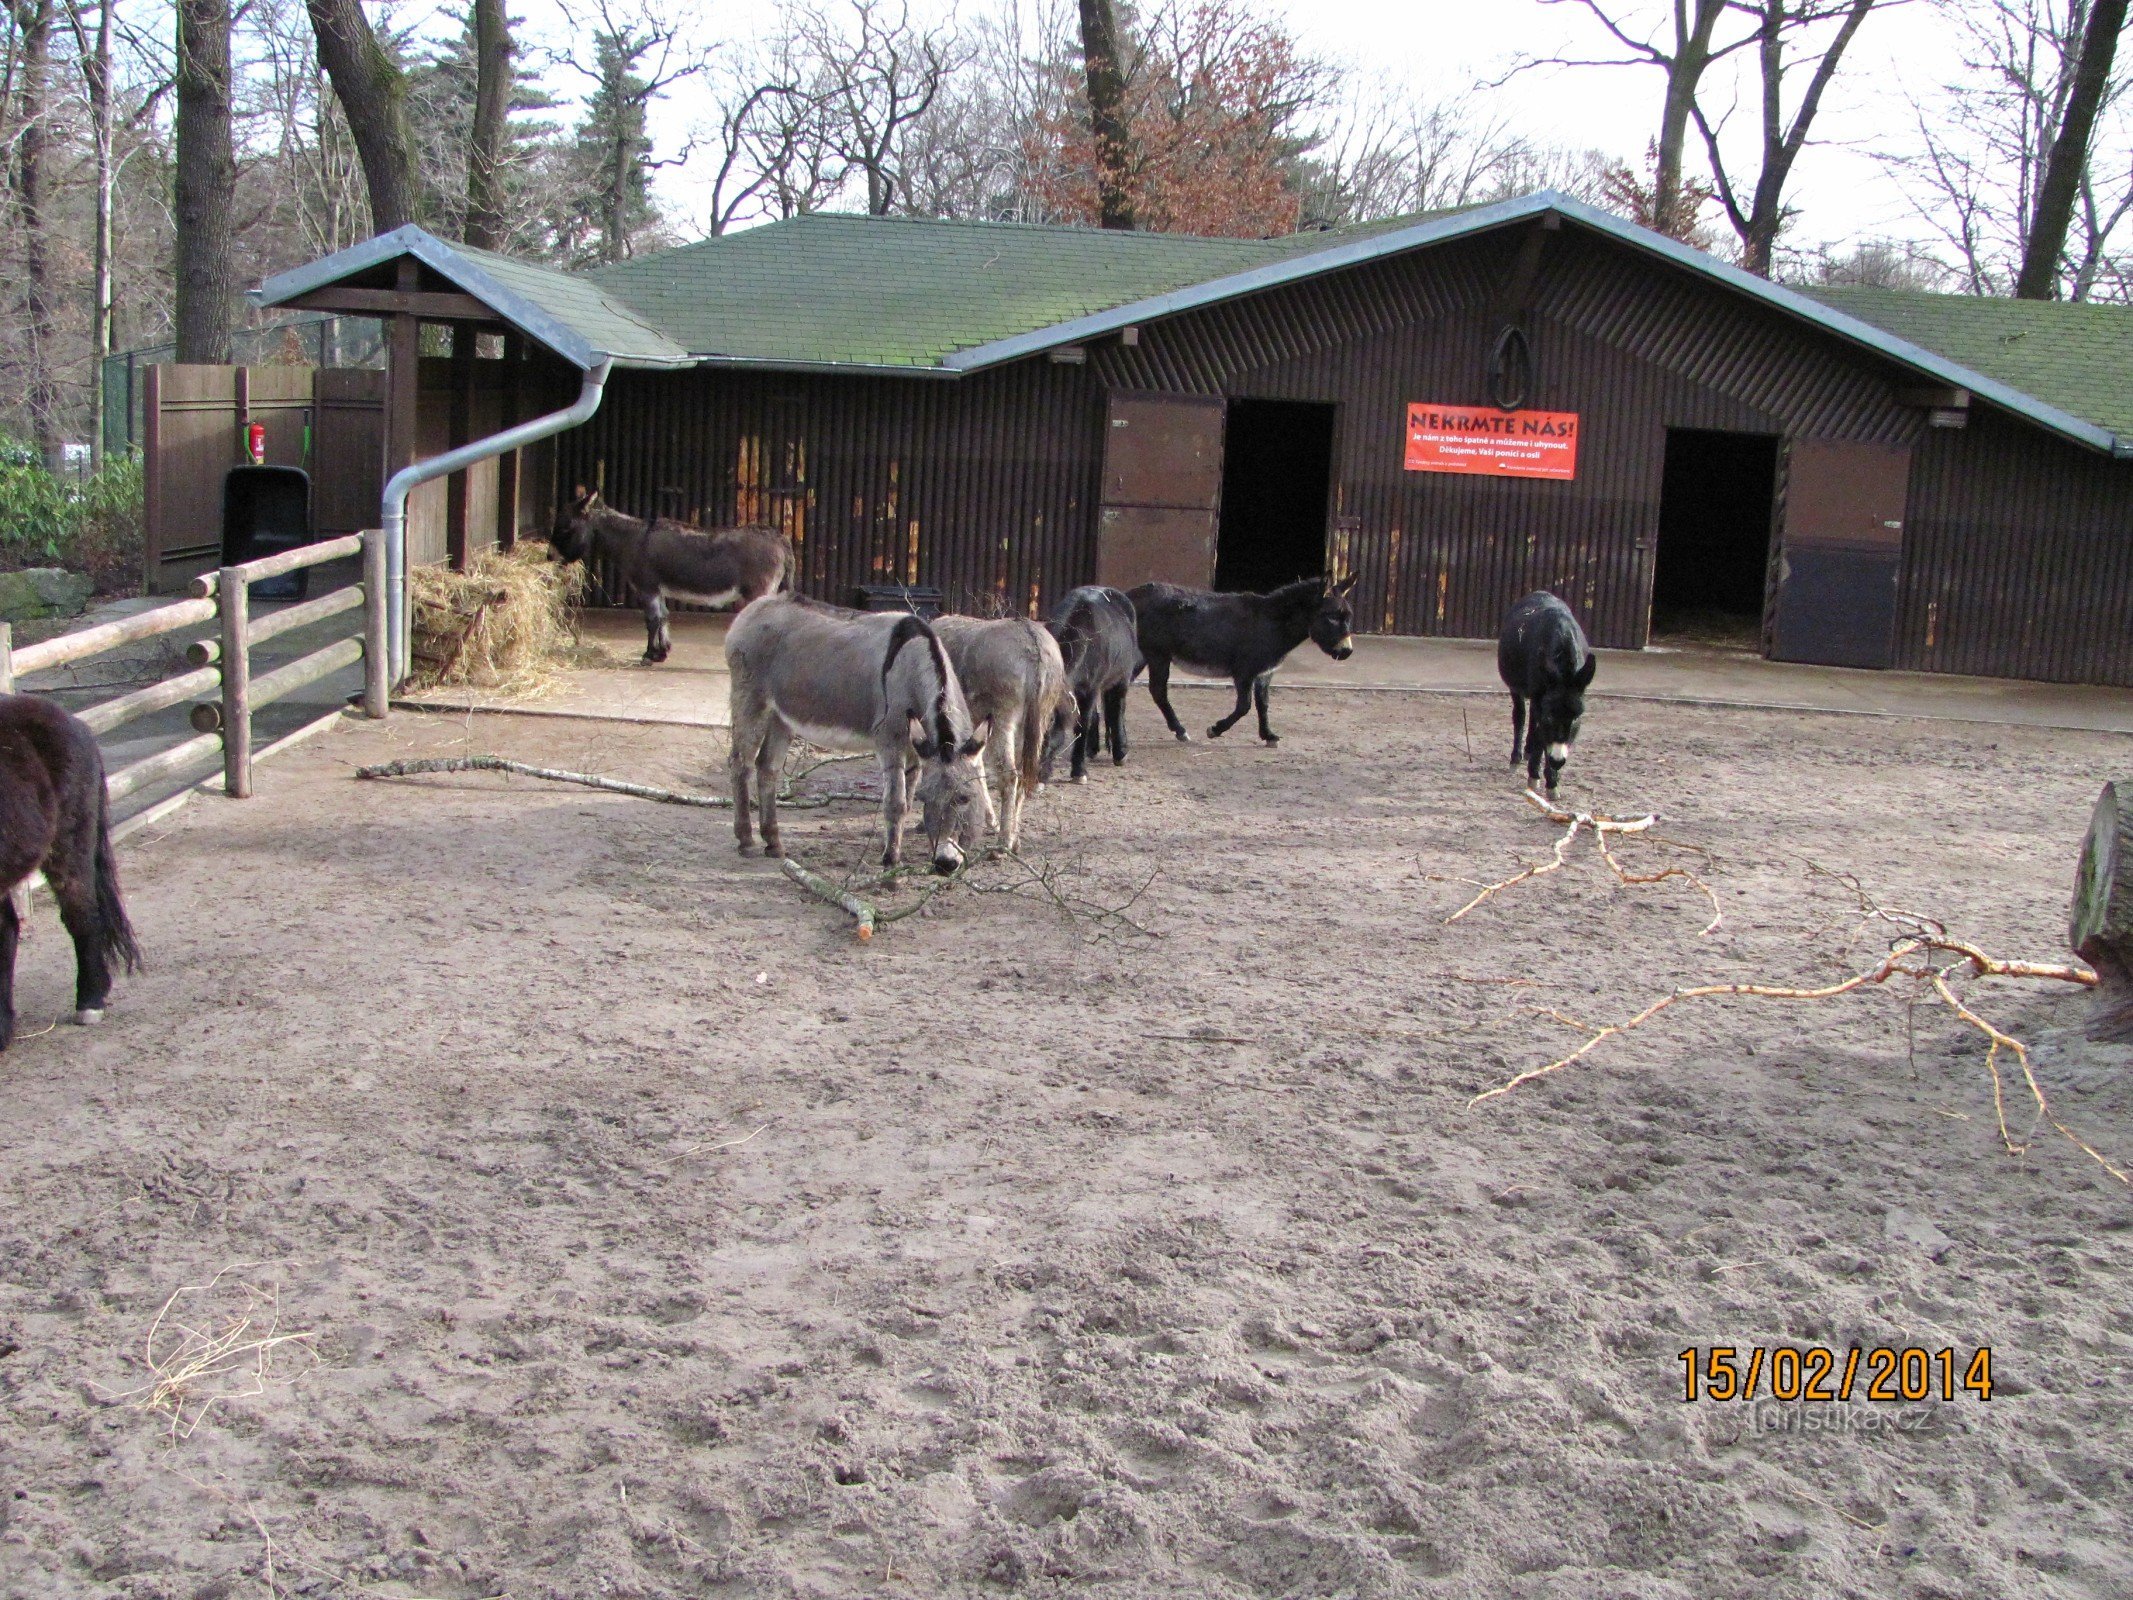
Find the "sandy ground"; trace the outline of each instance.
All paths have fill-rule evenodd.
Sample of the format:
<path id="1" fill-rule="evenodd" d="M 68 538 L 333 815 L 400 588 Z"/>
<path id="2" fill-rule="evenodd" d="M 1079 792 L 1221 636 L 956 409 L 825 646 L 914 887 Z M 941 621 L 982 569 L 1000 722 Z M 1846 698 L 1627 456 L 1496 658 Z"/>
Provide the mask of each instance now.
<path id="1" fill-rule="evenodd" d="M 1555 832 L 1516 801 L 1495 702 L 1289 692 L 1274 703 L 1282 746 L 1171 744 L 1137 693 L 1133 762 L 1033 803 L 1025 850 L 1086 913 L 1070 921 L 1001 862 L 860 946 L 837 913 L 732 849 L 727 816 L 488 776 L 356 785 L 356 761 L 471 748 L 680 784 L 712 783 L 722 734 L 521 719 L 400 716 L 290 753 L 247 805 L 206 799 L 129 847 L 126 885 L 152 968 L 123 985 L 103 1029 L 38 1032 L 67 1000 L 70 966 L 46 905 L 23 955 L 23 1038 L 0 1069 L 0 1592 L 39 1597 L 778 1595 L 2097 1597 L 2133 1593 L 2133 1196 L 2048 1130 L 2018 1159 L 2000 1149 L 1979 1037 L 1889 991 L 1806 1008 L 1728 999 L 1681 1009 L 1560 1074 L 1470 1110 L 1469 1096 L 1579 1041 L 1537 1006 L 1614 1019 L 1684 980 L 1837 977 L 1876 948 L 1806 861 L 1856 870 L 1890 903 L 1930 909 L 1999 953 L 2058 960 L 2075 849 L 2096 787 L 2133 753 L 2110 736 L 1596 703 L 1565 796 L 1670 813 L 1669 833 L 1709 849 L 1724 927 L 1685 884 L 1619 888 L 1585 850 L 1446 929 L 1468 886 L 1543 855 Z M 1681 1400 L 1687 1346 L 1990 1346 L 1994 1398 L 1810 1407 Z M 2082 1045 L 2075 989 L 1983 984 L 1979 1005 L 2030 1042 L 2060 1113 L 2106 1154 L 2133 1159 L 2129 1053 Z M 850 804 L 788 815 L 788 844 L 824 871 L 865 860 L 873 815 Z M 184 1327 L 229 1339 L 221 1373 L 174 1383 L 180 1414 L 144 1407 L 150 1328 L 174 1294 L 153 1353 L 182 1380 Z M 1135 930 L 1086 915 L 1146 885 Z M 1196 727 L 1222 702 L 1186 694 Z"/>

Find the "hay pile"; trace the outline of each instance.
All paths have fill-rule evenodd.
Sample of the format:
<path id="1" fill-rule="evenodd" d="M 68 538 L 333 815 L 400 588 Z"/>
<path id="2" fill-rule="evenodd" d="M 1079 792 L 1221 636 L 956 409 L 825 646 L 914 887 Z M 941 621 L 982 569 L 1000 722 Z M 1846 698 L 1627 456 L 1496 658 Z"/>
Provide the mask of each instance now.
<path id="1" fill-rule="evenodd" d="M 506 553 L 491 549 L 480 554 L 463 574 L 441 566 L 422 566 L 412 572 L 412 635 L 413 679 L 418 688 L 454 685 L 493 690 L 518 697 L 533 698 L 556 688 L 563 668 L 605 660 L 605 654 L 579 640 L 572 611 L 585 586 L 583 564 L 553 562 L 545 544 L 532 541 Z"/>

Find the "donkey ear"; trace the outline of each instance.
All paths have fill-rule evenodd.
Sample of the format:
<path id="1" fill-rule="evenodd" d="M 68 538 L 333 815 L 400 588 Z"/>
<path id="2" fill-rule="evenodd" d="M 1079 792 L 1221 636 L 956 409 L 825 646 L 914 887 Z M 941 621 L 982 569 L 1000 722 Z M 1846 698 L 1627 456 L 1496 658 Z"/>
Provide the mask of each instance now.
<path id="1" fill-rule="evenodd" d="M 574 510 L 582 511 L 587 507 L 593 497 L 590 491 L 581 483 L 573 487 L 571 499 L 571 505 Z"/>
<path id="2" fill-rule="evenodd" d="M 935 747 L 927 735 L 924 722 L 919 716 L 911 715 L 908 724 L 908 733 L 911 746 L 922 759 L 929 759 L 935 754 Z"/>
<path id="3" fill-rule="evenodd" d="M 966 758 L 974 758 L 982 753 L 991 735 L 993 719 L 989 716 L 974 726 L 970 736 L 961 743 L 959 754 Z"/>
<path id="4" fill-rule="evenodd" d="M 1329 595 L 1344 597 L 1351 593 L 1356 586 L 1358 575 L 1351 572 L 1349 575 L 1333 583 L 1328 590 Z"/>
<path id="5" fill-rule="evenodd" d="M 1573 686 L 1581 691 L 1591 684 L 1595 675 L 1597 664 L 1596 655 L 1588 655 L 1584 665 L 1573 675 L 1572 682 Z"/>

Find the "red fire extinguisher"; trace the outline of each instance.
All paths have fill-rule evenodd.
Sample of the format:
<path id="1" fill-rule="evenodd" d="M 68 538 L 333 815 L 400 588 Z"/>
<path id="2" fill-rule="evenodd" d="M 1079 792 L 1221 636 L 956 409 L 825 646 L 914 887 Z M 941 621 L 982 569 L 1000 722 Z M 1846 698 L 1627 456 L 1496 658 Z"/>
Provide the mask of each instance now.
<path id="1" fill-rule="evenodd" d="M 254 465 L 264 464 L 266 451 L 266 426 L 259 422 L 251 422 L 247 428 L 247 448 L 250 459 Z"/>

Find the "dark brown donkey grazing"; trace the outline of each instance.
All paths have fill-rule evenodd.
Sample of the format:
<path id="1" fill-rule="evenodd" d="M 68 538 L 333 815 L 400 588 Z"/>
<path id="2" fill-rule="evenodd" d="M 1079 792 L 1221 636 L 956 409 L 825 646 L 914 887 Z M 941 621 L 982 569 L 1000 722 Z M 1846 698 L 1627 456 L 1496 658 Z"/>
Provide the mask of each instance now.
<path id="1" fill-rule="evenodd" d="M 605 562 L 626 586 L 632 602 L 642 608 L 647 628 L 646 661 L 663 662 L 671 651 L 666 602 L 673 599 L 708 605 L 743 605 L 784 586 L 793 565 L 791 544 L 779 529 L 752 525 L 710 531 L 663 517 L 646 522 L 613 509 L 581 485 L 560 508 L 549 541 L 558 560 Z"/>
<path id="2" fill-rule="evenodd" d="M 14 1028 L 13 980 L 20 925 L 13 890 L 43 871 L 75 947 L 77 963 L 76 1021 L 86 1026 L 100 1020 L 111 985 L 110 960 L 119 957 L 130 972 L 139 965 L 139 952 L 120 897 L 108 821 L 104 774 L 100 751 L 88 726 L 53 703 L 31 695 L 0 695 L 0 1052 L 10 1044 Z"/>

